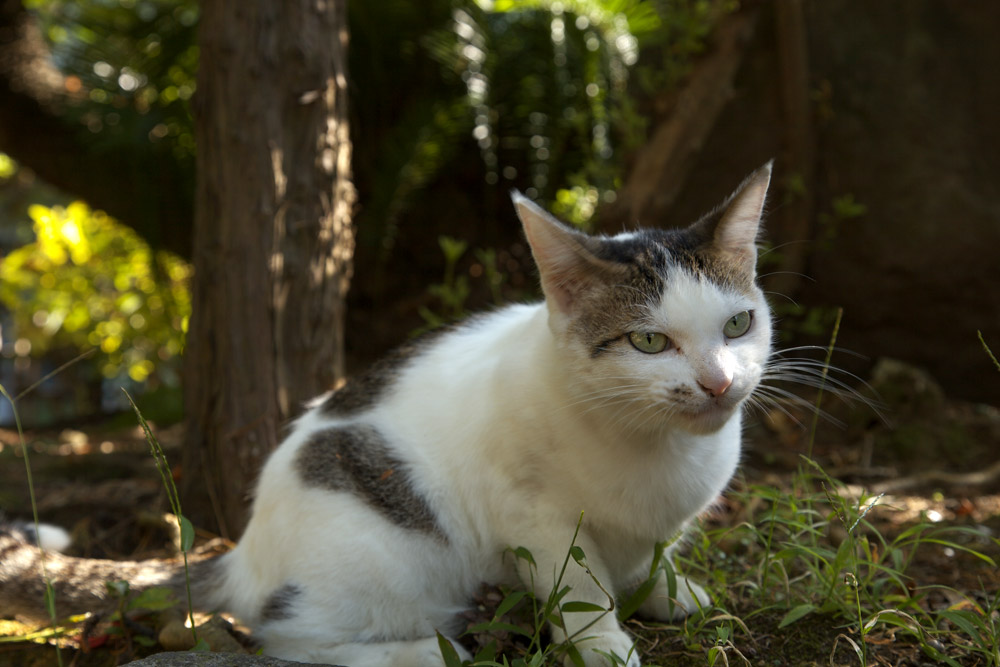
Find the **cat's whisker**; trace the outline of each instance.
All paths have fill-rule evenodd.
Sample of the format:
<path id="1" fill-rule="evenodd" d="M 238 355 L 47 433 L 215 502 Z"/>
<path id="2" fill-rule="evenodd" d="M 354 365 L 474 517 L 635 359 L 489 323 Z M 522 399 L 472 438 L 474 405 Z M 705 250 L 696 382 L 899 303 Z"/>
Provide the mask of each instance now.
<path id="1" fill-rule="evenodd" d="M 790 368 L 765 372 L 762 379 L 792 382 L 818 388 L 824 388 L 832 393 L 843 393 L 861 399 L 865 399 L 854 388 L 837 378 L 807 369 L 794 369 Z"/>
<path id="2" fill-rule="evenodd" d="M 790 370 L 824 378 L 833 383 L 843 387 L 849 387 L 839 378 L 842 377 L 856 382 L 876 396 L 876 391 L 867 381 L 855 374 L 836 367 L 828 366 L 827 364 L 811 359 L 799 358 L 781 360 L 775 363 L 769 364 L 765 372 Z M 851 392 L 858 393 L 854 388 L 848 388 Z M 868 399 L 876 403 L 881 403 L 876 399 Z"/>
<path id="3" fill-rule="evenodd" d="M 800 420 L 778 400 L 772 397 L 762 395 L 754 394 L 747 398 L 746 404 L 755 412 L 763 418 L 768 418 L 769 414 L 768 405 L 781 412 L 798 426 L 803 429 L 805 427 Z"/>
<path id="4" fill-rule="evenodd" d="M 764 418 L 768 418 L 770 412 L 769 407 L 775 409 L 781 412 L 799 427 L 804 428 L 803 423 L 783 404 L 790 401 L 786 399 L 783 400 L 763 393 L 755 393 L 748 399 L 748 403 Z"/>
<path id="5" fill-rule="evenodd" d="M 665 406 L 653 403 L 647 403 L 638 410 L 634 412 L 632 418 L 627 422 L 622 425 L 623 430 L 632 433 L 639 431 L 643 423 L 647 423 L 654 415 L 658 417 L 657 421 L 662 425 L 666 423 L 667 419 L 673 412 L 672 406 L 666 406 L 666 411 L 663 410 Z"/>
<path id="6" fill-rule="evenodd" d="M 625 411 L 621 409 L 628 405 L 636 402 L 636 397 L 623 397 L 619 400 L 610 400 L 592 405 L 583 410 L 581 414 L 587 414 L 595 411 L 599 409 L 608 410 L 615 409 L 615 414 L 619 414 Z"/>
<path id="7" fill-rule="evenodd" d="M 795 306 L 797 307 L 799 306 L 798 302 L 793 299 L 792 297 L 780 292 L 774 291 L 764 291 L 764 295 L 771 295 L 781 297 L 785 299 Z"/>
<path id="8" fill-rule="evenodd" d="M 622 386 L 596 391 L 582 397 L 575 401 L 566 404 L 559 407 L 559 412 L 582 406 L 587 406 L 584 413 L 600 407 L 617 403 L 631 401 L 645 394 L 644 389 L 645 385 L 636 384 L 631 386 Z"/>
<path id="9" fill-rule="evenodd" d="M 835 378 L 818 374 L 806 374 L 799 372 L 785 371 L 765 374 L 764 379 L 768 381 L 782 382 L 812 387 L 832 396 L 847 405 L 861 404 L 874 412 L 881 420 L 886 421 L 883 411 L 885 406 L 879 401 L 865 396 L 849 385 Z"/>
<path id="10" fill-rule="evenodd" d="M 824 353 L 835 352 L 866 360 L 866 356 L 845 348 L 836 347 L 830 348 L 825 346 L 811 345 L 800 345 L 773 351 L 771 355 L 772 359 L 778 358 L 782 358 L 787 354 L 792 352 L 809 351 L 816 351 Z"/>
<path id="11" fill-rule="evenodd" d="M 790 391 L 772 385 L 768 386 L 761 385 L 757 390 L 758 394 L 762 399 L 772 401 L 776 408 L 779 405 L 778 400 L 785 400 L 790 404 L 800 406 L 808 411 L 816 414 L 825 420 L 839 427 L 846 426 L 843 422 L 821 408 Z"/>

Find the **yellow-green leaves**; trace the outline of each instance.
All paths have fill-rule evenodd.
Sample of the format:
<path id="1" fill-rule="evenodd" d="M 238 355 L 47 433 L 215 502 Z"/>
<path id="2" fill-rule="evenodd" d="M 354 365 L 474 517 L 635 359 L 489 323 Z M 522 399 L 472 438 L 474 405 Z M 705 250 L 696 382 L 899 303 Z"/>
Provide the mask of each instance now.
<path id="1" fill-rule="evenodd" d="M 104 354 L 99 363 L 103 374 L 110 378 L 125 372 L 135 381 L 144 381 L 155 369 L 156 364 L 180 354 L 191 306 L 187 282 L 192 272 L 188 263 L 166 252 L 154 252 L 136 233 L 100 211 L 93 211 L 84 202 L 75 202 L 64 208 L 34 205 L 29 208 L 36 240 L 8 254 L 0 263 L 0 301 L 14 314 L 18 355 L 41 355 L 54 348 L 97 348 Z"/>

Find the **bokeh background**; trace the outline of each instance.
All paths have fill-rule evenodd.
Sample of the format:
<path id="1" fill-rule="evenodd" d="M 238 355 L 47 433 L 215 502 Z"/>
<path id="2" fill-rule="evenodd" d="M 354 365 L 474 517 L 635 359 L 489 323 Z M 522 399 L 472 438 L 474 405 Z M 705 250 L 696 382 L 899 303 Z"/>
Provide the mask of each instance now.
<path id="1" fill-rule="evenodd" d="M 495 304 L 536 297 L 535 276 L 507 195 L 516 187 L 584 230 L 612 232 L 637 225 L 686 225 L 718 203 L 753 169 L 772 157 L 777 161 L 762 264 L 785 344 L 826 344 L 838 308 L 844 310 L 838 345 L 860 356 L 839 355 L 834 362 L 864 378 L 880 358 L 894 358 L 928 371 L 951 396 L 995 405 L 1000 398 L 1000 380 L 976 333 L 1000 349 L 1000 147 L 997 4 L 930 0 L 792 2 L 547 0 L 349 2 L 349 93 L 356 241 L 345 341 L 348 372 L 355 372 L 417 331 Z M 188 0 L 6 0 L 0 18 L 0 299 L 3 305 L 0 383 L 20 391 L 89 348 L 96 351 L 23 399 L 21 410 L 26 424 L 63 424 L 123 409 L 119 386 L 133 388 L 156 421 L 181 418 L 180 361 L 189 314 L 196 147 L 190 111 L 196 92 L 198 4 Z"/>

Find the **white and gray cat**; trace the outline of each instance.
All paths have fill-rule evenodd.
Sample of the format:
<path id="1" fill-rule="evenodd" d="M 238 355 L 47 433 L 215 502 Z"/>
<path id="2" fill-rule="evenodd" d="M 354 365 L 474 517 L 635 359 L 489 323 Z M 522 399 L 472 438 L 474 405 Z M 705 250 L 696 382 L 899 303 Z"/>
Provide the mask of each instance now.
<path id="1" fill-rule="evenodd" d="M 518 193 L 513 198 L 540 273 L 545 302 L 502 308 L 405 348 L 334 393 L 317 401 L 297 422 L 263 469 L 248 527 L 236 549 L 195 572 L 199 607 L 228 609 L 253 627 L 267 654 L 290 659 L 356 666 L 442 665 L 435 632 L 454 638 L 461 628 L 458 617 L 483 582 L 516 585 L 529 579 L 524 561 L 510 557 L 509 547 L 527 547 L 538 567 L 531 575 L 538 595 L 547 596 L 583 513 L 577 544 L 585 551 L 590 573 L 615 595 L 625 595 L 648 574 L 655 545 L 681 530 L 724 491 L 740 458 L 741 412 L 764 375 L 772 340 L 770 311 L 755 276 L 757 237 L 771 171 L 770 163 L 750 176 L 720 208 L 686 229 L 629 231 L 612 237 L 588 236 L 562 225 Z M 53 554 L 48 566 L 65 612 L 76 611 L 104 595 L 102 578 L 110 571 L 140 587 L 178 581 L 176 569 L 154 570 L 142 563 L 103 565 Z M 629 667 L 640 665 L 632 640 L 611 613 L 566 613 L 565 628 L 551 628 L 555 640 L 574 637 L 587 665 L 608 665 L 602 653 L 618 655 Z M 26 547 L 17 529 L 0 530 L 0 610 L 27 613 L 41 605 L 36 550 Z M 680 578 L 672 601 L 664 577 L 639 611 L 658 620 L 683 615 L 711 602 L 701 586 Z M 607 597 L 583 568 L 570 566 L 561 582 L 573 589 L 568 598 L 607 606 Z"/>

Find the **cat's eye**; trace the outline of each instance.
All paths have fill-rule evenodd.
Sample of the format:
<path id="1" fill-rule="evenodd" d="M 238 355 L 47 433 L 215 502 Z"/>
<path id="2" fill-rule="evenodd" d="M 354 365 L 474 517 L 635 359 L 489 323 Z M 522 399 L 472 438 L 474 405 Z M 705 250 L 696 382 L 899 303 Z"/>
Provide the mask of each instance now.
<path id="1" fill-rule="evenodd" d="M 667 336 L 661 333 L 651 332 L 631 332 L 628 336 L 631 343 L 637 350 L 649 354 L 655 354 L 661 352 L 669 346 L 670 342 Z"/>
<path id="2" fill-rule="evenodd" d="M 752 323 L 752 315 L 751 311 L 743 311 L 730 318 L 723 327 L 723 332 L 726 337 L 731 339 L 740 337 L 747 333 Z"/>

